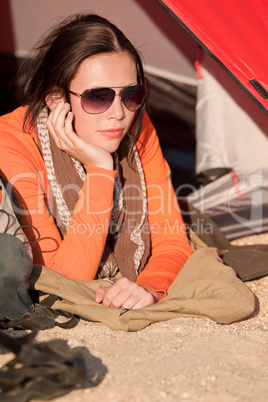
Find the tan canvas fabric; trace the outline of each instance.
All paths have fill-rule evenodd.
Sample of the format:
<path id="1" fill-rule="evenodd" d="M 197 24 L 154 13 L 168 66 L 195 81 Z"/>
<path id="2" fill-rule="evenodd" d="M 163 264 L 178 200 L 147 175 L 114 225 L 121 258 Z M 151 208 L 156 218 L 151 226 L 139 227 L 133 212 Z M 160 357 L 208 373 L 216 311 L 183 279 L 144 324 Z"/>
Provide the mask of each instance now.
<path id="1" fill-rule="evenodd" d="M 96 289 L 105 286 L 110 286 L 109 282 L 104 280 L 86 281 L 71 280 L 45 267 L 35 266 L 30 281 L 31 287 L 42 292 L 59 296 L 61 299 L 55 302 L 52 307 L 69 311 L 91 321 L 101 322 L 114 330 L 135 331 L 140 330 L 153 323 L 180 317 L 206 317 L 221 323 L 226 324 L 248 317 L 255 309 L 255 297 L 251 291 L 236 275 L 233 269 L 222 264 L 215 248 L 205 247 L 195 251 L 185 264 L 170 287 L 167 296 L 157 304 L 138 310 L 129 310 L 110 308 L 94 302 Z"/>

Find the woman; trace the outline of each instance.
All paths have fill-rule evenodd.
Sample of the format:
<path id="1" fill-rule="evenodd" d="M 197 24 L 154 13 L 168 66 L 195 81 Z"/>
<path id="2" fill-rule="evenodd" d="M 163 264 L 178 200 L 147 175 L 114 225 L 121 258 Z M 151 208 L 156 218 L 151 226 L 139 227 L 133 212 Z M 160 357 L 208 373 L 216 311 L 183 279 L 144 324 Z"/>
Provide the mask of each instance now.
<path id="1" fill-rule="evenodd" d="M 139 54 L 122 32 L 107 20 L 95 15 L 79 15 L 70 18 L 55 28 L 39 45 L 25 63 L 20 76 L 20 98 L 22 106 L 10 114 L 0 117 L 0 166 L 3 173 L 13 186 L 19 201 L 22 224 L 32 224 L 40 233 L 40 240 L 32 246 L 34 264 L 45 265 L 72 279 L 116 278 L 111 286 L 96 291 L 96 302 L 107 306 L 136 309 L 151 305 L 165 296 L 169 287 L 191 253 L 179 209 L 169 176 L 169 169 L 163 157 L 155 131 L 145 111 L 145 107 L 149 92 Z M 29 228 L 25 231 L 29 239 L 34 239 L 34 230 Z"/>

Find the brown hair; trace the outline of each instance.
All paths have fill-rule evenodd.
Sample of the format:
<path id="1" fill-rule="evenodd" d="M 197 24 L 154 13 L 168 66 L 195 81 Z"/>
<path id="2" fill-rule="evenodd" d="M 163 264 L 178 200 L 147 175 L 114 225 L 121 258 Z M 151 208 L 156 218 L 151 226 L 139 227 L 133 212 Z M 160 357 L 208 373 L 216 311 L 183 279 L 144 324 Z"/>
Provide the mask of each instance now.
<path id="1" fill-rule="evenodd" d="M 30 54 L 23 64 L 18 74 L 17 89 L 17 98 L 20 104 L 28 106 L 24 122 L 24 131 L 30 125 L 35 125 L 37 117 L 42 109 L 46 106 L 45 99 L 47 94 L 56 91 L 60 90 L 65 97 L 69 102 L 69 95 L 68 91 L 70 82 L 75 76 L 81 63 L 87 58 L 97 54 L 106 53 L 114 53 L 120 51 L 128 52 L 135 62 L 137 70 L 137 79 L 139 84 L 143 84 L 146 88 L 147 98 L 149 93 L 149 83 L 145 77 L 140 55 L 136 49 L 120 30 L 106 19 L 94 14 L 76 15 L 69 17 L 50 31 L 46 37 L 40 41 Z M 136 113 L 135 120 L 132 125 L 133 133 L 133 141 L 136 141 L 141 125 L 145 109 L 146 102 Z"/>

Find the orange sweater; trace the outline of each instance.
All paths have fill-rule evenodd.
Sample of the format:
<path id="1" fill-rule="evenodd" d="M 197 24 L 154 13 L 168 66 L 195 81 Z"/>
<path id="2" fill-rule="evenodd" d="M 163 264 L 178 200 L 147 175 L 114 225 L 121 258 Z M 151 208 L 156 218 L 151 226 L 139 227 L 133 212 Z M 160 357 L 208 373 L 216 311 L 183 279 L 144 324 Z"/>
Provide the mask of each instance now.
<path id="1" fill-rule="evenodd" d="M 101 259 L 106 240 L 113 200 L 114 180 L 117 172 L 94 167 L 86 167 L 87 177 L 81 191 L 68 232 L 62 241 L 52 216 L 47 209 L 47 200 L 49 196 L 49 184 L 46 169 L 40 151 L 39 139 L 34 131 L 28 133 L 22 132 L 22 127 L 25 108 L 21 107 L 9 114 L 0 117 L 0 168 L 4 175 L 13 185 L 19 200 L 22 216 L 22 224 L 31 224 L 39 230 L 41 236 L 40 241 L 32 245 L 34 263 L 45 265 L 72 279 L 83 279 L 90 280 L 94 279 Z M 169 168 L 163 157 L 157 136 L 148 116 L 145 115 L 139 140 L 137 146 L 144 172 L 147 189 L 149 221 L 149 227 L 151 239 L 151 254 L 145 268 L 138 276 L 137 283 L 156 291 L 166 292 L 185 262 L 192 253 L 185 233 L 181 215 L 169 176 Z M 28 239 L 33 239 L 34 235 L 33 229 L 25 229 Z"/>

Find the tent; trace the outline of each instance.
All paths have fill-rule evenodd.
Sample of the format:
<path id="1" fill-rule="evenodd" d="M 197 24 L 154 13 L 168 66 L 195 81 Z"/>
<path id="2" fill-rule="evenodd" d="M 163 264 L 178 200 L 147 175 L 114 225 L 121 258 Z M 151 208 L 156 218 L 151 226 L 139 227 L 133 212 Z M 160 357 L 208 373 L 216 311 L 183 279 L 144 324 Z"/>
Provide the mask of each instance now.
<path id="1" fill-rule="evenodd" d="M 258 2 L 251 0 L 228 0 L 224 2 L 219 1 L 193 0 L 190 2 L 187 0 L 158 0 L 174 17 L 196 40 L 200 45 L 210 55 L 226 70 L 245 92 L 268 114 L 268 90 L 267 67 L 268 57 L 265 51 L 267 43 L 268 35 L 267 17 L 268 15 L 268 4 L 266 0 L 258 0 Z"/>
<path id="2" fill-rule="evenodd" d="M 150 99 L 149 114 L 157 130 L 165 156 L 171 165 L 173 182 L 176 188 L 180 187 L 183 194 L 189 193 L 189 189 L 186 184 L 195 185 L 195 114 L 197 79 L 195 75 L 194 63 L 196 55 L 197 44 L 188 34 L 163 8 L 156 0 L 102 0 L 78 0 L 74 2 L 70 0 L 55 0 L 52 8 L 49 2 L 41 0 L 2 0 L 0 18 L 0 114 L 6 113 L 16 107 L 10 88 L 10 84 L 20 62 L 39 38 L 54 24 L 70 14 L 82 12 L 90 12 L 97 13 L 106 17 L 119 26 L 140 51 L 143 57 L 146 73 L 152 83 L 152 91 Z"/>
<path id="3" fill-rule="evenodd" d="M 157 0 L 202 47 L 201 56 L 196 63 L 199 80 L 197 95 L 196 116 L 196 174 L 202 184 L 198 189 L 193 189 L 187 200 L 215 221 L 227 238 L 232 239 L 246 235 L 257 234 L 268 230 L 268 128 L 267 124 L 268 104 L 268 79 L 267 75 L 268 57 L 265 49 L 268 42 L 268 1 L 260 0 L 257 3 L 251 0 L 238 0 L 222 2 L 210 2 L 203 0 L 163 0 Z"/>

